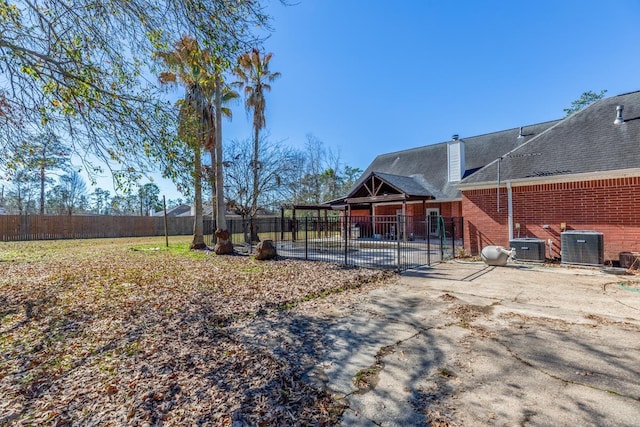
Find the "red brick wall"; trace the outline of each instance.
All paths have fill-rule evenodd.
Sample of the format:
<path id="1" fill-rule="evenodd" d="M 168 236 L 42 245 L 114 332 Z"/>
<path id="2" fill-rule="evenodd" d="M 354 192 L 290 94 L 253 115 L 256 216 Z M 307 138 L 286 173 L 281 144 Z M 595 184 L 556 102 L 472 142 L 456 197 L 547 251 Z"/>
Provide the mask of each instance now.
<path id="1" fill-rule="evenodd" d="M 431 203 L 424 204 L 418 203 L 406 204 L 406 210 L 407 216 L 414 218 L 418 221 L 423 221 L 425 214 L 425 209 L 436 208 L 440 209 L 440 215 L 446 218 L 455 217 L 460 217 L 462 210 L 462 204 L 459 200 L 453 202 Z M 385 216 L 383 215 L 395 216 L 397 211 L 402 209 L 402 203 L 379 206 L 375 207 L 376 216 Z M 424 227 L 424 223 L 412 222 L 407 227 L 407 233 L 412 233 L 417 236 L 421 236 L 425 234 Z M 455 238 L 460 240 L 463 236 L 463 230 L 458 226 L 455 231 Z M 375 232 L 379 234 L 387 234 L 385 226 L 377 226 Z"/>
<path id="2" fill-rule="evenodd" d="M 374 211 L 374 212 L 376 216 L 387 215 L 391 215 L 395 216 L 397 212 L 397 211 L 402 209 L 402 205 L 400 204 L 396 204 L 398 205 L 393 205 L 375 206 Z"/>
<path id="3" fill-rule="evenodd" d="M 453 202 L 431 203 L 424 204 L 418 203 L 406 204 L 406 212 L 407 216 L 425 216 L 425 209 L 434 208 L 438 208 L 440 211 L 440 215 L 444 217 L 458 217 L 462 216 L 462 204 L 459 200 Z M 375 206 L 375 215 L 396 215 L 397 211 L 402 209 L 402 203 L 391 205 Z M 364 215 L 368 215 L 367 211 Z M 355 216 L 355 211 L 353 211 Z"/>
<path id="4" fill-rule="evenodd" d="M 551 239 L 553 243 L 553 257 L 560 257 L 560 243 L 561 223 L 566 223 L 567 230 L 592 230 L 604 233 L 605 260 L 618 260 L 620 252 L 629 251 L 640 252 L 640 177 L 609 179 L 576 182 L 512 187 L 514 236 L 518 238 L 518 231 L 515 227 L 516 222 L 520 224 L 520 237 L 534 237 L 546 240 Z M 475 255 L 485 246 L 489 244 L 508 246 L 507 193 L 505 187 L 500 191 L 500 212 L 497 212 L 497 190 L 493 189 L 464 191 L 462 200 L 465 234 L 465 248 Z"/>
<path id="5" fill-rule="evenodd" d="M 368 209 L 354 209 L 350 211 L 350 215 L 352 216 L 359 217 L 365 217 L 370 215 L 370 210 Z"/>
<path id="6" fill-rule="evenodd" d="M 462 216 L 462 204 L 458 200 L 453 202 L 445 202 L 438 204 L 427 204 L 427 208 L 433 207 L 434 208 L 438 207 L 440 210 L 440 215 L 444 217 L 458 217 Z"/>

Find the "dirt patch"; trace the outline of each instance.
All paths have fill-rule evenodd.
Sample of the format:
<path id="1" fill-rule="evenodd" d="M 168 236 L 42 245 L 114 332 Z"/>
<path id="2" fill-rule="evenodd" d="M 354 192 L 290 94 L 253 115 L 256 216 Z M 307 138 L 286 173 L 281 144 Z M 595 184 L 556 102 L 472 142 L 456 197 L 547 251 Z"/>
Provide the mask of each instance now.
<path id="1" fill-rule="evenodd" d="M 375 388 L 378 383 L 380 371 L 384 369 L 384 357 L 394 352 L 396 347 L 393 345 L 389 345 L 381 348 L 376 355 L 374 364 L 367 368 L 357 372 L 353 379 L 353 383 L 357 388 L 359 394 L 367 393 Z"/>
<path id="2" fill-rule="evenodd" d="M 459 299 L 458 298 L 448 293 L 444 293 L 446 294 L 442 294 L 439 298 L 444 301 L 449 302 L 455 301 Z"/>

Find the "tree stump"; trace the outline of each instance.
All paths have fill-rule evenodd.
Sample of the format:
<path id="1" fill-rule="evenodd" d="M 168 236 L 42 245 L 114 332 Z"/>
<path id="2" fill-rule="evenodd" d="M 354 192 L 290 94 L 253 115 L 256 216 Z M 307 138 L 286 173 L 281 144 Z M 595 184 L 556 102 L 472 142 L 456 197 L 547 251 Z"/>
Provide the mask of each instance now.
<path id="1" fill-rule="evenodd" d="M 229 233 L 225 230 L 217 229 L 215 233 L 217 241 L 214 247 L 214 251 L 216 255 L 230 255 L 234 253 L 233 245 L 229 237 Z"/>
<path id="2" fill-rule="evenodd" d="M 271 260 L 277 258 L 277 251 L 275 246 L 272 240 L 264 240 L 256 245 L 254 253 L 254 258 L 257 260 Z"/>

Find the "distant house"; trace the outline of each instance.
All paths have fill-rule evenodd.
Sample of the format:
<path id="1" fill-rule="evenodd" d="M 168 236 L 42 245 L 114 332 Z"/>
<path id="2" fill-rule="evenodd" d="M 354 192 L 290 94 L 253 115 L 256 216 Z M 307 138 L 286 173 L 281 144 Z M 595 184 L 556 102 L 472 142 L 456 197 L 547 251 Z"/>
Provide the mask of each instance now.
<path id="1" fill-rule="evenodd" d="M 181 204 L 168 209 L 167 210 L 167 217 L 174 216 L 174 217 L 185 216 L 193 216 L 191 205 L 187 204 Z M 164 211 L 162 210 L 157 212 L 156 212 L 154 216 L 164 216 Z"/>
<path id="2" fill-rule="evenodd" d="M 568 118 L 471 137 L 452 136 L 451 141 L 380 155 L 374 160 L 348 195 L 331 203 L 342 205 L 351 215 L 374 218 L 378 215 L 390 215 L 464 217 L 464 237 L 466 249 L 475 255 L 487 244 L 508 245 L 513 237 L 536 237 L 552 243 L 551 257 L 560 256 L 560 232 L 567 230 L 591 230 L 603 233 L 605 260 L 617 260 L 620 252 L 640 250 L 640 111 L 640 91 L 602 99 Z"/>

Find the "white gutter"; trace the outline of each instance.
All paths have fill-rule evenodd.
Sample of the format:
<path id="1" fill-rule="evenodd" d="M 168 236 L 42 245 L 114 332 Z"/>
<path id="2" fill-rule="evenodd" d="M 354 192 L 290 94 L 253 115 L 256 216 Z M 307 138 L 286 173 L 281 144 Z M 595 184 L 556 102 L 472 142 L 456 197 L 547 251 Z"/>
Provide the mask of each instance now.
<path id="1" fill-rule="evenodd" d="M 507 201 L 508 205 L 508 231 L 509 241 L 510 241 L 514 238 L 513 233 L 513 216 L 512 195 L 512 191 L 511 182 L 510 180 L 506 182 L 507 193 L 508 199 Z"/>

